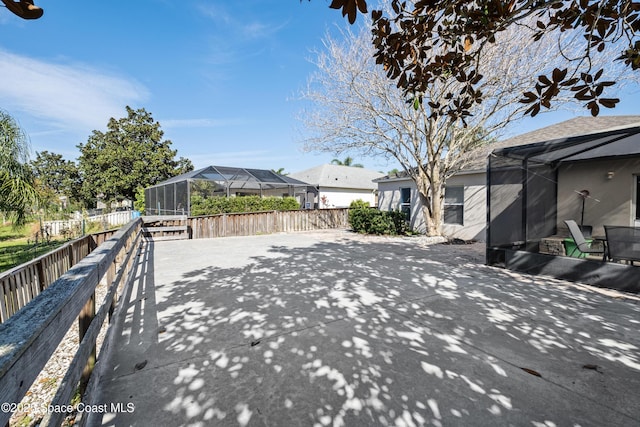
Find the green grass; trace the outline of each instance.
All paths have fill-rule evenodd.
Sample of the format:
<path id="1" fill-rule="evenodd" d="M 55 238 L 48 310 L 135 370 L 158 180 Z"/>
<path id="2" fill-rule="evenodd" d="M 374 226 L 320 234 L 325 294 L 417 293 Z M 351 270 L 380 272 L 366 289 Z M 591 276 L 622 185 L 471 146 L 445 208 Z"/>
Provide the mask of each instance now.
<path id="1" fill-rule="evenodd" d="M 6 225 L 0 225 L 0 242 L 5 242 L 3 241 L 25 238 L 26 240 L 27 226 L 20 227 L 15 229 L 10 223 Z"/>
<path id="2" fill-rule="evenodd" d="M 34 225 L 28 225 L 18 228 L 14 228 L 10 225 L 0 225 L 0 272 L 8 270 L 16 266 L 29 261 L 41 255 L 49 252 L 63 245 L 67 241 L 63 240 L 56 240 L 52 239 L 49 243 L 41 241 L 36 245 L 34 241 L 32 229 Z"/>

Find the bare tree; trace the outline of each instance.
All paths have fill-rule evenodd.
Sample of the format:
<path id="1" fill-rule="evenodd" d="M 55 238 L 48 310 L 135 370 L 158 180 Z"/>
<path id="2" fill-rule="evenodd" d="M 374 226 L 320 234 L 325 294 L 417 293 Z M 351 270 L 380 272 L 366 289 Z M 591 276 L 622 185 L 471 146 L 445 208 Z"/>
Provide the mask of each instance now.
<path id="1" fill-rule="evenodd" d="M 483 51 L 478 73 L 487 74 L 483 79 L 473 75 L 461 80 L 452 76 L 434 82 L 419 94 L 424 102 L 416 102 L 417 96 L 407 97 L 375 62 L 368 31 L 362 30 L 357 33 L 345 29 L 341 42 L 327 35 L 324 40 L 324 49 L 313 59 L 318 69 L 311 77 L 303 96 L 311 106 L 301 114 L 306 133 L 304 142 L 306 150 L 338 153 L 355 152 L 365 156 L 380 155 L 397 160 L 404 170 L 416 184 L 424 215 L 427 235 L 440 235 L 443 216 L 444 185 L 447 179 L 469 163 L 471 151 L 499 135 L 506 126 L 523 116 L 523 112 L 530 106 L 519 101 L 524 90 L 530 86 L 532 77 L 554 68 L 564 58 L 546 44 L 532 39 L 527 26 L 501 31 L 498 41 Z M 482 92 L 483 102 L 472 106 L 469 116 L 438 114 L 430 113 L 450 101 L 450 94 L 458 92 L 470 81 L 474 81 L 478 90 Z M 554 105 L 566 105 L 570 98 L 564 98 Z M 573 54 L 565 50 L 564 56 Z"/>

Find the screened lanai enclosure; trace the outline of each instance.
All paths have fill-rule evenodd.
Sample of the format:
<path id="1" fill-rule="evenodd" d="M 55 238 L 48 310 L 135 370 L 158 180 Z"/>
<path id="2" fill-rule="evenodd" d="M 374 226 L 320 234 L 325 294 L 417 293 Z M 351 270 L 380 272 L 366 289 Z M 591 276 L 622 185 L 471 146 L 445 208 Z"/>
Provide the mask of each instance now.
<path id="1" fill-rule="evenodd" d="M 191 216 L 191 201 L 193 196 L 197 195 L 205 198 L 212 197 L 233 197 L 255 195 L 263 197 L 295 197 L 302 207 L 314 207 L 317 202 L 317 190 L 309 184 L 281 175 L 269 170 L 216 166 L 211 166 L 186 173 L 172 178 L 149 188 L 145 189 L 145 210 L 147 215 L 184 215 Z"/>
<path id="2" fill-rule="evenodd" d="M 567 235 L 564 220 L 572 220 L 591 231 L 594 236 L 605 236 L 604 225 L 632 227 L 640 227 L 640 128 L 635 126 L 610 131 L 498 149 L 490 155 L 487 173 L 487 264 L 508 266 L 510 256 L 532 271 L 549 261 L 539 256 L 542 240 Z M 550 262 L 559 262 L 557 257 Z M 581 270 L 572 266 L 573 271 Z"/>

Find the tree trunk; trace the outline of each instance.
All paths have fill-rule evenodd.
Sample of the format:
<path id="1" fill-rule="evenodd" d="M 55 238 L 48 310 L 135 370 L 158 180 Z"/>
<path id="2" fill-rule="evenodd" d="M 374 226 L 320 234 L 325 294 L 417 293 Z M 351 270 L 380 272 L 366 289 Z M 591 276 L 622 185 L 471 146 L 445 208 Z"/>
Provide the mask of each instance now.
<path id="1" fill-rule="evenodd" d="M 427 236 L 441 236 L 442 222 L 442 213 L 443 199 L 444 195 L 442 182 L 437 171 L 429 177 L 424 171 L 419 171 L 416 181 L 419 196 L 422 208 L 422 211 L 425 224 L 425 231 Z"/>
<path id="2" fill-rule="evenodd" d="M 432 203 L 430 223 L 432 228 L 427 228 L 427 234 L 430 236 L 442 236 L 443 210 L 443 188 L 439 179 L 433 182 L 431 187 L 432 195 L 431 201 Z"/>

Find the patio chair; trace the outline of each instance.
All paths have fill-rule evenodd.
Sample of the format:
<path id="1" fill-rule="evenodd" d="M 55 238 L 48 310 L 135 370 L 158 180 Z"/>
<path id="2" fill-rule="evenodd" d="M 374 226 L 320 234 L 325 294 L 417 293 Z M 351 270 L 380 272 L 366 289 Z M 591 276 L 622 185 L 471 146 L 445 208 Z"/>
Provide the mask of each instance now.
<path id="1" fill-rule="evenodd" d="M 603 258 L 603 261 L 606 261 L 606 248 L 602 249 L 596 248 L 591 248 L 592 241 L 587 241 L 584 236 L 580 228 L 574 220 L 565 220 L 565 225 L 566 224 L 573 239 L 575 243 L 575 247 L 570 254 L 566 254 L 569 256 L 573 256 L 577 250 L 579 253 L 588 255 L 591 254 L 602 254 Z"/>
<path id="2" fill-rule="evenodd" d="M 613 261 L 626 261 L 634 265 L 634 261 L 640 261 L 640 229 L 634 227 L 622 226 L 609 226 L 605 225 L 604 227 L 606 235 L 609 258 Z"/>

